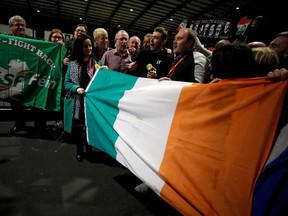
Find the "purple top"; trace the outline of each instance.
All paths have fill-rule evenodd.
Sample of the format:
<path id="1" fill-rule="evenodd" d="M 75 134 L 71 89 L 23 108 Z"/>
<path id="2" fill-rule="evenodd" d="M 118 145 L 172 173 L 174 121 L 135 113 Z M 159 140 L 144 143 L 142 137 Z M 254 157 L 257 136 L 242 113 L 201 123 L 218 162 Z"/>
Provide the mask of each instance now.
<path id="1" fill-rule="evenodd" d="M 122 55 L 115 49 L 110 50 L 106 51 L 102 57 L 102 61 L 104 65 L 108 66 L 109 69 L 112 70 L 124 73 L 127 73 L 128 71 L 128 66 L 131 62 L 132 64 L 131 56 L 128 51 L 123 55 Z"/>

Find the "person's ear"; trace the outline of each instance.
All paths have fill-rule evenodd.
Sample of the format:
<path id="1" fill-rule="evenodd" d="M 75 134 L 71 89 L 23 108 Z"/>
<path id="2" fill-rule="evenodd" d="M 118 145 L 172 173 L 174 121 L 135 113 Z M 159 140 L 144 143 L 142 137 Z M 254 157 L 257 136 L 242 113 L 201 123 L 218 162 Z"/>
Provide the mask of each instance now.
<path id="1" fill-rule="evenodd" d="M 288 47 L 284 54 L 284 57 L 288 57 Z"/>
<path id="2" fill-rule="evenodd" d="M 194 48 L 195 41 L 191 40 L 188 41 L 188 46 L 192 48 Z"/>

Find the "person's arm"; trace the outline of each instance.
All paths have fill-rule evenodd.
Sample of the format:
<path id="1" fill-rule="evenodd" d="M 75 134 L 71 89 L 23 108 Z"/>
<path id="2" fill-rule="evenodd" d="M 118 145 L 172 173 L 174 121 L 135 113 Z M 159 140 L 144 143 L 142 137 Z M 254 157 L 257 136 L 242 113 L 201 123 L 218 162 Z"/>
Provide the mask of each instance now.
<path id="1" fill-rule="evenodd" d="M 80 86 L 75 84 L 72 82 L 70 74 L 71 74 L 71 62 L 69 62 L 68 65 L 67 71 L 65 76 L 64 83 L 64 87 L 67 92 L 69 91 L 70 92 L 75 93 L 77 92 L 77 88 L 80 88 Z"/>
<path id="2" fill-rule="evenodd" d="M 102 61 L 103 65 L 107 65 L 105 66 L 110 67 L 108 65 L 107 54 L 107 50 L 103 55 L 101 59 L 101 63 Z"/>
<path id="3" fill-rule="evenodd" d="M 201 44 L 201 42 L 198 37 L 196 37 L 195 42 L 195 49 L 199 52 L 201 53 L 206 57 L 210 56 L 212 53 L 211 51 L 206 48 L 205 48 L 203 44 Z"/>
<path id="4" fill-rule="evenodd" d="M 195 80 L 199 82 L 199 83 L 203 83 L 204 81 L 204 77 L 206 69 L 207 63 L 206 57 L 202 55 L 203 56 L 198 56 L 196 61 L 196 58 L 195 61 L 195 70 L 194 72 Z"/>

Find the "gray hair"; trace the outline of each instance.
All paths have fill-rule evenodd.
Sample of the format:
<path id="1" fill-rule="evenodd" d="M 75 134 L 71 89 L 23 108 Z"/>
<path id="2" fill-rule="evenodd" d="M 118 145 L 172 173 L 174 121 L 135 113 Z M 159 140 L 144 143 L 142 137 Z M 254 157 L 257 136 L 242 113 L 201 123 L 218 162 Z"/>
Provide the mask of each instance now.
<path id="1" fill-rule="evenodd" d="M 26 23 L 25 19 L 18 15 L 14 15 L 16 16 L 12 16 L 9 20 L 8 23 L 10 27 L 12 26 L 14 22 L 20 20 L 24 21 L 25 25 Z"/>
<path id="2" fill-rule="evenodd" d="M 127 34 L 129 39 L 129 34 L 124 30 L 123 29 L 118 31 L 117 31 L 115 35 L 115 39 L 117 39 L 118 34 L 123 33 L 123 34 Z"/>

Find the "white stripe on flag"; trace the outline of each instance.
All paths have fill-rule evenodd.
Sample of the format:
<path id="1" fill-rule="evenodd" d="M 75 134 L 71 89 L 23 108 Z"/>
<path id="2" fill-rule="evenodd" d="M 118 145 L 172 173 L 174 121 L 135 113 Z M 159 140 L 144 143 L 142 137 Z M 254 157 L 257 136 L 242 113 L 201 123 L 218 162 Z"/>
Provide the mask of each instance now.
<path id="1" fill-rule="evenodd" d="M 116 142 L 115 146 L 117 153 L 117 160 L 124 165 L 143 181 L 149 185 L 155 192 L 159 194 L 164 183 L 162 179 L 159 175 L 159 170 L 164 154 L 168 136 L 180 93 L 184 85 L 192 85 L 189 83 L 179 82 L 175 82 L 151 80 L 151 85 L 147 85 L 147 79 L 139 78 L 132 90 L 126 91 L 118 105 L 119 111 L 116 121 L 113 128 L 118 132 L 119 136 Z"/>

